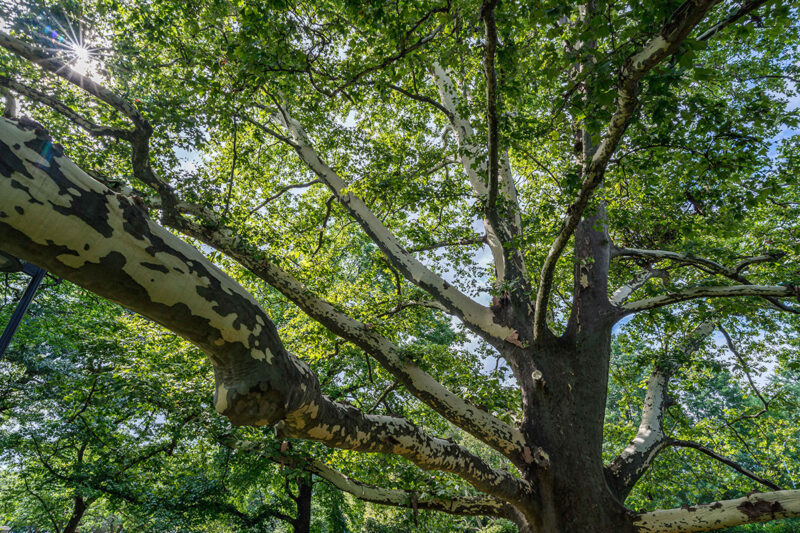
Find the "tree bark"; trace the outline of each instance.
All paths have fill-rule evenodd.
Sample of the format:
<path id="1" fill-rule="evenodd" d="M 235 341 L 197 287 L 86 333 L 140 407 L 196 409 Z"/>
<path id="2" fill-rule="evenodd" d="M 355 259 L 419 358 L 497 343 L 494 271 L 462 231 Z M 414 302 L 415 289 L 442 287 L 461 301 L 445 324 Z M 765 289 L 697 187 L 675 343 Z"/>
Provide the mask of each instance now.
<path id="1" fill-rule="evenodd" d="M 296 517 L 292 524 L 294 529 L 294 533 L 310 533 L 311 519 L 311 508 L 313 488 L 312 480 L 302 477 L 298 479 L 298 491 L 297 495 L 294 499 L 296 503 Z"/>
<path id="2" fill-rule="evenodd" d="M 77 496 L 74 498 L 73 511 L 69 520 L 62 533 L 75 533 L 87 508 L 86 502 L 84 500 L 81 496 Z"/>

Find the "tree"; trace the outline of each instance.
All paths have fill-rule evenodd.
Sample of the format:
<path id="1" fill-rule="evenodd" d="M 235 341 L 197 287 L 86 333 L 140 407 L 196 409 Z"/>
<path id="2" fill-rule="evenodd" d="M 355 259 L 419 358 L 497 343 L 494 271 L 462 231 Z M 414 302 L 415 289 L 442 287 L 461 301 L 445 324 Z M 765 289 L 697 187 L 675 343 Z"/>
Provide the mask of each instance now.
<path id="1" fill-rule="evenodd" d="M 426 494 L 373 487 L 324 470 L 342 488 L 367 501 L 450 513 L 507 517 L 523 531 L 652 532 L 699 531 L 800 515 L 800 491 L 778 491 L 677 509 L 638 513 L 624 507 L 626 497 L 668 442 L 662 424 L 669 383 L 691 359 L 685 348 L 654 362 L 638 434 L 608 465 L 602 460 L 604 420 L 613 327 L 628 317 L 662 316 L 666 307 L 695 321 L 688 343 L 719 313 L 728 327 L 736 321 L 757 325 L 765 336 L 796 325 L 797 191 L 797 142 L 772 140 L 798 122 L 786 99 L 796 91 L 797 3 L 697 1 L 648 3 L 442 3 L 162 1 L 145 3 L 65 2 L 34 10 L 35 2 L 4 6 L 10 25 L 1 35 L 7 117 L 0 125 L 0 248 L 158 322 L 203 349 L 215 367 L 215 408 L 237 425 L 272 425 L 282 438 L 311 439 L 329 447 L 403 457 L 420 468 L 448 473 L 473 487 Z M 328 397 L 313 370 L 315 353 L 343 345 L 378 362 L 397 388 L 492 451 L 470 446 L 464 437 L 440 438 L 411 418 L 337 402 Z M 520 404 L 478 406 L 447 383 L 458 346 L 417 342 L 420 329 L 445 315 L 494 350 L 513 372 Z M 277 293 L 316 323 L 306 324 L 287 308 L 274 323 L 262 303 Z M 483 243 L 492 255 L 489 277 L 469 247 Z M 37 120 L 15 117 L 18 97 Z M 178 146 L 201 154 L 180 166 Z"/>

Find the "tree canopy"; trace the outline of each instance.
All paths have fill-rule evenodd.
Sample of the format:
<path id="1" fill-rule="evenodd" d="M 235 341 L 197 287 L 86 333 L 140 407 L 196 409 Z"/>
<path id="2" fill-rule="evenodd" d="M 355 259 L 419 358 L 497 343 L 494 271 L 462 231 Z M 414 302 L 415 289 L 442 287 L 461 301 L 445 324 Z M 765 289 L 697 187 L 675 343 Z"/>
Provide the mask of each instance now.
<path id="1" fill-rule="evenodd" d="M 229 429 L 217 418 L 195 429 L 220 446 L 243 447 L 306 472 L 295 480 L 320 478 L 363 501 L 411 509 L 509 520 L 522 532 L 699 532 L 800 515 L 800 491 L 795 490 L 799 272 L 798 105 L 800 30 L 797 2 L 693 0 L 682 2 L 443 2 L 9 0 L 0 2 L 0 86 L 5 97 L 5 118 L 0 121 L 0 249 L 159 324 L 205 353 L 214 372 L 213 402 L 204 396 L 198 354 L 164 332 L 138 335 L 104 319 L 91 349 L 79 337 L 15 352 L 21 365 L 44 364 L 48 394 L 65 385 L 81 391 L 62 400 L 84 402 L 88 426 L 106 432 L 80 461 L 43 449 L 34 462 L 72 480 L 64 489 L 76 503 L 112 493 L 97 474 L 124 486 L 124 473 L 180 470 L 178 463 L 149 451 L 166 450 L 213 407 L 233 424 L 257 429 Z M 70 451 L 84 446 L 66 418 L 48 420 L 48 410 L 29 409 L 31 434 L 14 432 L 15 448 L 49 423 Z M 125 429 L 107 423 L 142 401 L 160 401 L 147 409 L 158 423 Z M 104 368 L 124 367 L 139 348 L 151 352 L 146 372 L 118 383 Z M 89 457 L 126 436 L 137 436 L 125 453 L 95 466 Z M 232 506 L 249 520 L 260 511 L 212 495 L 197 499 L 205 507 Z M 714 475 L 698 475 L 686 458 L 701 458 Z M 95 388 L 103 413 L 89 408 Z M 259 426 L 275 427 L 276 441 Z M 40 393 L 32 382 L 22 395 Z"/>

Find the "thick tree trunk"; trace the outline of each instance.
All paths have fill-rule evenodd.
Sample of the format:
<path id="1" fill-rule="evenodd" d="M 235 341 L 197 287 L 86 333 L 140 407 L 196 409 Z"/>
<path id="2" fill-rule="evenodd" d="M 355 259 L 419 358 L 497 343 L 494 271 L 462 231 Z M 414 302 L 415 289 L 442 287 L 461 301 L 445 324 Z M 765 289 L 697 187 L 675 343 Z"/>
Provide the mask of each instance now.
<path id="1" fill-rule="evenodd" d="M 295 499 L 297 507 L 297 512 L 295 520 L 293 522 L 294 533 L 310 533 L 311 517 L 311 508 L 313 487 L 312 480 L 298 479 L 298 493 Z"/>
<path id="2" fill-rule="evenodd" d="M 525 477 L 536 489 L 531 507 L 535 512 L 528 513 L 530 530 L 537 533 L 565 533 L 579 531 L 583 533 L 626 533 L 635 531 L 632 524 L 633 516 L 613 495 L 606 483 L 602 458 L 602 440 L 607 372 L 598 372 L 591 366 L 607 366 L 606 355 L 609 349 L 609 335 L 596 334 L 594 338 L 584 339 L 578 349 L 565 349 L 561 341 L 555 341 L 546 355 L 537 357 L 538 366 L 525 369 L 532 378 L 527 400 L 530 416 L 524 423 L 524 430 L 529 441 L 536 444 L 532 450 L 533 462 Z M 595 364 L 573 364 L 591 353 Z"/>

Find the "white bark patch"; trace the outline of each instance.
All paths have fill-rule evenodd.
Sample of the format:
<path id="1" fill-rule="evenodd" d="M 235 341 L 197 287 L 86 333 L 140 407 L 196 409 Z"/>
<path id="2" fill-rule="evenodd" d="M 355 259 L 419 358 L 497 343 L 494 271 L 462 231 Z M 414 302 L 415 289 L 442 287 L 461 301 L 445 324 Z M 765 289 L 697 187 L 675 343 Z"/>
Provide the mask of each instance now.
<path id="1" fill-rule="evenodd" d="M 661 510 L 639 515 L 633 523 L 640 533 L 689 533 L 722 529 L 748 523 L 761 522 L 800 516 L 800 490 L 757 493 L 738 499 L 721 501 L 695 506 L 686 506 L 677 509 Z"/>
<path id="2" fill-rule="evenodd" d="M 64 265 L 76 269 L 91 263 L 98 264 L 110 254 L 117 253 L 125 258 L 124 272 L 138 283 L 153 302 L 171 306 L 178 304 L 186 305 L 193 315 L 207 319 L 211 328 L 219 333 L 224 341 L 248 345 L 250 335 L 254 332 L 241 325 L 234 327 L 237 317 L 233 312 L 226 315 L 220 314 L 216 303 L 198 295 L 198 289 L 209 287 L 210 279 L 195 272 L 174 276 L 173 270 L 185 271 L 187 263 L 175 255 L 159 251 L 154 254 L 147 249 L 154 244 L 148 240 L 138 238 L 123 226 L 125 218 L 119 201 L 110 195 L 104 205 L 110 212 L 103 220 L 111 227 L 112 235 L 107 237 L 94 227 L 75 215 L 65 215 L 53 209 L 53 205 L 70 206 L 75 198 L 73 190 L 79 195 L 88 192 L 104 195 L 109 191 L 83 172 L 68 158 L 55 156 L 52 160 L 71 181 L 70 193 L 61 192 L 56 182 L 36 165 L 42 158 L 24 144 L 35 138 L 35 133 L 9 124 L 3 128 L 3 139 L 8 145 L 19 144 L 22 148 L 17 151 L 33 181 L 20 175 L 18 179 L 28 187 L 28 192 L 6 185 L 2 194 L 4 209 L 8 214 L 7 222 L 13 226 L 25 228 L 25 233 L 32 241 L 45 246 L 63 246 L 71 251 L 56 257 Z M 258 308 L 257 303 L 248 292 L 206 260 L 199 251 L 186 243 L 177 239 L 153 221 L 148 220 L 148 230 L 186 257 L 193 258 L 206 269 L 213 272 L 223 291 L 244 298 Z M 20 215 L 14 207 L 18 207 L 25 213 Z M 261 357 L 271 357 L 261 352 Z M 156 269 L 146 265 L 157 265 Z"/>

